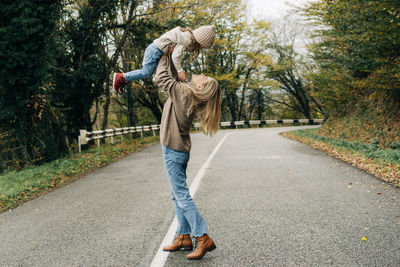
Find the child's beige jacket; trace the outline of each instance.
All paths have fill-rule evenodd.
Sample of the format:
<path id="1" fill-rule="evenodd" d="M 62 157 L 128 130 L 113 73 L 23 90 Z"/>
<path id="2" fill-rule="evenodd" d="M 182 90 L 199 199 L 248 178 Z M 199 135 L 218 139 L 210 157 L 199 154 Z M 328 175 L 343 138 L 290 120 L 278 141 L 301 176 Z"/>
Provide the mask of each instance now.
<path id="1" fill-rule="evenodd" d="M 182 54 L 186 49 L 192 42 L 191 34 L 187 31 L 185 32 L 181 31 L 180 27 L 177 27 L 167 32 L 160 37 L 154 40 L 154 44 L 165 53 L 167 53 L 169 48 L 175 44 L 177 44 L 172 54 L 172 60 L 176 68 L 177 72 L 183 71 L 181 64 L 181 60 Z"/>

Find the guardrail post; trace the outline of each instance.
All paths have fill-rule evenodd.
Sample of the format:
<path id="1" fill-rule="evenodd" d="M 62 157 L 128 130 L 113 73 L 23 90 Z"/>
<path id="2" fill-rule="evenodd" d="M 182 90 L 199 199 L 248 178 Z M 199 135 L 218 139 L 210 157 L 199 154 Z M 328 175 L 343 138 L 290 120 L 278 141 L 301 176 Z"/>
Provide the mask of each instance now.
<path id="1" fill-rule="evenodd" d="M 82 130 L 81 128 L 80 133 L 80 134 L 78 138 L 79 154 L 81 151 L 81 145 L 87 144 L 86 135 L 87 137 L 87 132 L 86 130 Z"/>

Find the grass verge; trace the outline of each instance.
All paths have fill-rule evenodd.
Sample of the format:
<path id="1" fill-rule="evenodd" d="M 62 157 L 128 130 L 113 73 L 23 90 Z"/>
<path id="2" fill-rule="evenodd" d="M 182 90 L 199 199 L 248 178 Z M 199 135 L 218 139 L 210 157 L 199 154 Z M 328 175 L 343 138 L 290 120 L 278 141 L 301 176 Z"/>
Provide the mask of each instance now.
<path id="1" fill-rule="evenodd" d="M 382 149 L 378 144 L 373 142 L 368 144 L 350 141 L 346 141 L 342 139 L 335 139 L 317 134 L 318 129 L 305 129 L 282 133 L 282 135 L 293 140 L 300 142 L 325 152 L 333 157 L 338 158 L 348 163 L 376 176 L 381 179 L 386 181 L 400 188 L 400 149 Z"/>
<path id="2" fill-rule="evenodd" d="M 99 148 L 94 148 L 78 153 L 74 153 L 64 158 L 60 159 L 38 166 L 28 167 L 19 171 L 9 171 L 0 175 L 0 213 L 13 208 L 27 201 L 70 183 L 82 177 L 95 170 L 114 162 L 131 153 L 155 143 L 159 140 L 159 136 L 151 136 L 114 144 L 107 144 L 103 145 Z"/>

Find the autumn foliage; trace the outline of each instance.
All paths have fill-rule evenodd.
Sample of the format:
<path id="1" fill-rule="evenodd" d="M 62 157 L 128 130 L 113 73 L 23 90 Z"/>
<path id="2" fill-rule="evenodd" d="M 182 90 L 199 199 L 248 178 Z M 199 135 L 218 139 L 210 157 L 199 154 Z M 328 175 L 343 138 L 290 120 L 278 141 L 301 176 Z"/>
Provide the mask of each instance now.
<path id="1" fill-rule="evenodd" d="M 379 143 L 382 147 L 390 147 L 399 142 L 400 111 L 399 113 L 400 94 L 400 2 L 396 0 L 386 0 L 380 1 L 372 0 L 326 1 L 320 0 L 311 3 L 303 11 L 318 30 L 313 33 L 316 41 L 311 48 L 313 59 L 315 63 L 314 70 L 310 75 L 315 92 L 315 96 L 319 99 L 329 115 L 329 121 L 319 133 L 334 137 L 338 135 L 349 140 L 357 140 L 369 143 L 374 141 Z"/>

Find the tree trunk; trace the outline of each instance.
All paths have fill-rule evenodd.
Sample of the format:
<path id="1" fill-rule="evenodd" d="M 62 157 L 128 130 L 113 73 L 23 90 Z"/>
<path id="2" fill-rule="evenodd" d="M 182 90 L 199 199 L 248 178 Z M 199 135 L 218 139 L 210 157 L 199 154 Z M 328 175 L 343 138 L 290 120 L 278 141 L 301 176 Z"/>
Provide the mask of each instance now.
<path id="1" fill-rule="evenodd" d="M 133 99 L 131 90 L 128 90 L 127 95 L 127 116 L 128 126 L 136 126 L 137 120 L 137 118 L 134 107 L 134 97 Z"/>
<path id="2" fill-rule="evenodd" d="M 245 98 L 245 94 L 247 86 L 247 83 L 252 70 L 252 68 L 249 68 L 246 74 L 245 81 L 243 85 L 241 100 L 238 116 L 239 120 L 241 119 L 242 114 L 243 110 L 243 106 Z"/>

